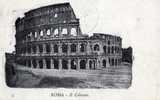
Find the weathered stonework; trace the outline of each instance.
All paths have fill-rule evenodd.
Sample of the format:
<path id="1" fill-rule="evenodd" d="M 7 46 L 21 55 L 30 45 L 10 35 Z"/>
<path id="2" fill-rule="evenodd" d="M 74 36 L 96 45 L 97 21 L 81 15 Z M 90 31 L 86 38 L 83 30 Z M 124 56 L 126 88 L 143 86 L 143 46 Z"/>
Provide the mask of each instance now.
<path id="1" fill-rule="evenodd" d="M 75 15 L 69 3 L 60 4 L 48 6 L 29 11 L 29 12 L 25 13 L 25 17 L 17 19 L 16 24 L 16 63 L 28 66 L 32 68 L 46 68 L 51 69 L 49 68 L 62 69 L 71 69 L 75 70 L 84 69 L 100 69 L 110 67 L 115 67 L 121 64 L 122 56 L 122 39 L 117 36 L 108 35 L 104 34 L 94 33 L 94 35 L 90 37 L 87 35 L 82 34 L 79 24 L 79 19 Z"/>
<path id="2" fill-rule="evenodd" d="M 59 69 L 59 73 L 64 73 L 61 71 L 73 71 L 74 75 L 76 70 L 78 74 L 82 72 L 79 71 L 85 71 L 82 73 L 90 73 L 86 71 L 93 71 L 93 73 L 99 73 L 105 74 L 108 80 L 106 84 L 121 84 L 125 87 L 129 87 L 131 83 L 131 78 L 132 78 L 131 74 L 132 58 L 132 48 L 129 49 L 130 57 L 126 57 L 127 53 L 128 53 L 128 49 L 122 49 L 122 38 L 118 36 L 100 33 L 95 33 L 91 36 L 82 33 L 79 24 L 79 20 L 76 16 L 72 8 L 69 3 L 64 3 L 60 4 L 57 4 L 43 7 L 28 11 L 23 18 L 18 18 L 15 23 L 16 29 L 16 43 L 15 47 L 16 49 L 15 58 L 15 62 L 17 65 L 21 65 L 33 70 L 37 69 L 41 69 L 43 71 L 47 69 L 56 70 L 55 74 Z M 126 66 L 128 67 L 124 67 L 123 64 Z M 98 78 L 99 75 L 95 77 Z M 102 70 L 102 72 L 98 71 Z M 68 76 L 68 72 L 64 72 L 67 73 Z M 120 81 L 120 77 L 122 77 Z M 130 61 L 126 62 L 123 61 Z"/>

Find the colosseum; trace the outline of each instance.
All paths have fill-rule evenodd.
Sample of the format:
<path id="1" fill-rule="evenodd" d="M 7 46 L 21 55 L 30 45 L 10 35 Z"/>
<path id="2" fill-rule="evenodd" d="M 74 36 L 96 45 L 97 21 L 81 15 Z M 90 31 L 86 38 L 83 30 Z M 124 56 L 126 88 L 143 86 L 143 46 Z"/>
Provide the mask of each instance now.
<path id="1" fill-rule="evenodd" d="M 118 36 L 101 33 L 95 33 L 91 36 L 82 33 L 80 26 L 79 20 L 76 16 L 70 4 L 68 3 L 62 3 L 60 4 L 56 4 L 42 7 L 29 11 L 25 13 L 23 18 L 18 18 L 15 23 L 16 29 L 16 42 L 15 49 L 16 47 L 15 58 L 15 62 L 17 65 L 21 65 L 31 69 L 44 69 L 67 70 L 73 70 L 77 71 L 82 70 L 80 71 L 89 70 L 102 70 L 109 69 L 118 68 L 127 60 L 125 54 L 123 58 L 123 51 L 125 52 L 122 47 L 122 38 Z M 127 64 L 131 64 L 133 63 L 129 60 Z"/>

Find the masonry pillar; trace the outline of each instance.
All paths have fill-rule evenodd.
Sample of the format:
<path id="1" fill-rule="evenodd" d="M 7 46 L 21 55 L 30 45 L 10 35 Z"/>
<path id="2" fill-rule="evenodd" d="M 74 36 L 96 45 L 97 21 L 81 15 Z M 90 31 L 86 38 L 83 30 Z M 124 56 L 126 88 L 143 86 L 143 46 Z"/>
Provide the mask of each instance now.
<path id="1" fill-rule="evenodd" d="M 77 46 L 77 53 L 80 53 L 80 43 L 78 43 Z"/>
<path id="2" fill-rule="evenodd" d="M 90 54 L 90 44 L 91 43 L 87 42 L 87 54 Z"/>
<path id="3" fill-rule="evenodd" d="M 43 52 L 45 55 L 46 51 L 46 44 L 43 44 Z"/>
<path id="4" fill-rule="evenodd" d="M 101 69 L 100 64 L 101 63 L 99 59 L 96 59 L 96 67 L 97 69 Z"/>
<path id="5" fill-rule="evenodd" d="M 33 60 L 29 60 L 31 61 L 31 68 L 33 68 Z"/>
<path id="6" fill-rule="evenodd" d="M 77 36 L 80 36 L 80 30 L 78 29 L 80 29 L 77 25 L 76 30 Z"/>
<path id="7" fill-rule="evenodd" d="M 39 68 L 39 60 L 36 60 L 36 64 L 37 64 L 36 68 Z"/>
<path id="8" fill-rule="evenodd" d="M 67 34 L 70 35 L 71 35 L 71 27 L 68 27 L 67 30 Z"/>
<path id="9" fill-rule="evenodd" d="M 59 70 L 62 70 L 62 59 L 59 59 L 59 65 L 58 63 L 59 67 Z"/>
<path id="10" fill-rule="evenodd" d="M 111 66 L 109 64 L 109 58 L 107 58 L 106 61 L 106 67 L 107 67 Z"/>
<path id="11" fill-rule="evenodd" d="M 77 70 L 80 70 L 80 59 L 77 59 Z"/>
<path id="12" fill-rule="evenodd" d="M 32 32 L 31 33 L 31 41 L 35 40 L 34 39 L 34 36 Z"/>
<path id="13" fill-rule="evenodd" d="M 63 44 L 59 43 L 58 50 L 59 54 L 63 53 L 62 52 L 62 45 Z"/>
<path id="14" fill-rule="evenodd" d="M 61 36 L 62 36 L 62 28 L 60 26 L 58 29 L 58 35 Z"/>
<path id="15" fill-rule="evenodd" d="M 57 34 L 55 34 L 56 27 L 54 27 L 52 33 L 53 31 L 52 35 L 53 37 Z"/>
<path id="16" fill-rule="evenodd" d="M 37 31 L 37 39 L 39 39 L 39 31 L 37 29 L 36 33 Z"/>
<path id="17" fill-rule="evenodd" d="M 27 35 L 25 36 L 26 42 L 28 42 L 28 36 Z"/>
<path id="18" fill-rule="evenodd" d="M 39 46 L 37 44 L 36 48 L 37 52 L 36 50 L 37 54 L 39 54 Z"/>
<path id="19" fill-rule="evenodd" d="M 51 57 L 50 61 L 51 65 L 51 69 L 54 69 L 53 59 Z"/>
<path id="20" fill-rule="evenodd" d="M 89 70 L 90 69 L 89 66 L 89 61 L 91 60 L 87 59 L 86 65 L 86 69 Z"/>
<path id="21" fill-rule="evenodd" d="M 115 47 L 116 48 L 114 44 L 114 49 L 112 50 L 114 50 L 114 54 L 116 54 L 116 50 Z"/>
<path id="22" fill-rule="evenodd" d="M 71 45 L 69 42 L 67 45 L 68 46 L 68 50 L 67 53 L 70 54 L 71 52 L 70 44 Z"/>
<path id="23" fill-rule="evenodd" d="M 116 67 L 116 58 L 114 58 L 114 67 Z"/>
<path id="24" fill-rule="evenodd" d="M 98 64 L 98 60 L 96 59 L 95 58 L 94 63 L 95 69 L 98 69 L 97 62 Z"/>
<path id="25" fill-rule="evenodd" d="M 68 70 L 72 69 L 71 68 L 71 59 L 68 59 Z"/>
<path id="26" fill-rule="evenodd" d="M 32 47 L 34 46 L 31 46 L 31 54 L 33 54 L 33 48 Z"/>
<path id="27" fill-rule="evenodd" d="M 99 59 L 98 63 L 99 69 L 102 69 L 103 65 L 103 63 L 102 59 L 103 58 Z"/>
<path id="28" fill-rule="evenodd" d="M 50 31 L 50 35 L 52 38 L 53 34 L 53 28 L 51 26 Z"/>
<path id="29" fill-rule="evenodd" d="M 51 54 L 55 53 L 54 52 L 54 48 L 52 42 L 50 45 L 51 50 Z"/>
<path id="30" fill-rule="evenodd" d="M 47 60 L 43 59 L 43 68 L 46 69 L 46 61 Z"/>
<path id="31" fill-rule="evenodd" d="M 44 37 L 47 37 L 47 33 L 46 35 L 47 32 L 47 29 L 44 29 L 43 32 Z"/>

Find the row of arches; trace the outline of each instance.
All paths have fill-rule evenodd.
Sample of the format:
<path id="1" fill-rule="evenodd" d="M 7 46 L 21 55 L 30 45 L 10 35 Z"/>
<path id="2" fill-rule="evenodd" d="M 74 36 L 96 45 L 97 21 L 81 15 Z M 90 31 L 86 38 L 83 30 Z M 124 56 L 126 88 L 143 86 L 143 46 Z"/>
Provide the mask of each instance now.
<path id="1" fill-rule="evenodd" d="M 33 46 L 29 45 L 18 50 L 20 54 L 31 53 L 52 53 L 50 52 L 55 53 L 61 53 L 59 52 L 66 53 L 71 53 L 82 52 L 82 53 L 87 51 L 88 49 L 89 51 L 89 47 L 87 50 L 87 44 L 85 43 L 80 43 L 79 45 L 76 43 L 69 44 L 67 43 L 64 43 L 60 44 L 45 44 L 31 45 Z M 119 47 L 115 46 L 103 46 L 103 53 L 106 54 L 119 54 L 121 53 L 121 49 Z M 100 51 L 100 46 L 99 44 L 95 44 L 94 46 L 93 44 L 93 51 L 97 51 L 96 52 Z M 90 50 L 92 50 L 91 48 L 90 46 Z"/>
<path id="2" fill-rule="evenodd" d="M 103 52 L 106 54 L 110 54 L 121 53 L 121 50 L 119 46 L 110 46 L 106 47 L 108 46 L 103 46 Z"/>
<path id="3" fill-rule="evenodd" d="M 99 67 L 98 62 L 96 59 L 78 59 L 74 58 L 70 59 L 61 59 L 48 58 L 44 58 L 40 59 L 32 59 L 24 60 L 24 59 L 16 63 L 27 66 L 31 68 L 47 69 L 62 69 L 66 70 L 70 69 L 74 70 L 85 69 L 90 69 L 94 70 L 98 68 Z M 109 58 L 108 60 L 106 59 L 102 59 L 102 61 L 100 61 L 101 68 L 106 68 L 110 66 L 117 66 L 121 64 L 121 58 Z"/>
<path id="4" fill-rule="evenodd" d="M 109 58 L 109 62 L 110 66 L 117 66 L 121 64 L 122 59 L 120 58 Z"/>
<path id="5" fill-rule="evenodd" d="M 65 35 L 69 34 L 73 36 L 77 36 L 77 32 L 78 34 L 77 29 L 78 28 L 70 28 L 72 29 L 66 28 L 62 28 L 61 27 L 57 28 L 53 29 L 54 28 L 45 29 L 37 31 L 34 32 L 34 31 L 29 32 L 26 37 L 26 40 L 29 40 L 38 38 L 42 38 L 48 36 L 48 37 L 51 36 L 57 36 L 63 34 L 61 35 Z"/>
<path id="6" fill-rule="evenodd" d="M 49 44 L 45 44 L 41 45 L 43 44 L 28 46 L 27 49 L 22 50 L 20 50 L 24 52 L 23 53 L 27 52 L 28 53 L 37 53 L 37 52 L 41 53 L 45 52 L 46 53 L 51 53 L 53 51 L 55 53 L 59 53 L 61 49 L 62 53 L 66 53 L 69 52 L 74 53 L 78 51 L 83 52 L 84 52 L 88 49 L 87 48 L 86 46 L 88 46 L 84 43 L 79 44 L 79 48 L 77 44 L 73 43 L 69 45 L 70 44 L 66 44 L 64 43 L 60 45 L 56 44 L 51 45 Z"/>
<path id="7" fill-rule="evenodd" d="M 80 60 L 76 59 L 51 59 L 48 58 L 44 59 L 38 59 L 26 60 L 25 65 L 26 66 L 30 67 L 31 68 L 47 69 L 63 69 L 65 70 L 70 69 L 74 70 L 83 69 L 94 69 L 92 70 L 96 69 L 96 60 L 90 59 L 89 60 L 83 59 L 78 59 Z"/>
<path id="8" fill-rule="evenodd" d="M 68 45 L 70 44 L 65 44 L 65 43 L 61 45 L 55 44 L 51 46 L 52 45 L 46 44 L 45 46 L 41 45 L 39 45 L 39 52 L 41 53 L 45 52 L 44 49 L 45 51 L 46 49 L 46 53 L 51 53 L 52 49 L 54 53 L 60 53 L 61 50 L 62 53 L 66 53 L 69 52 L 74 53 L 78 51 L 78 45 L 73 43 L 73 44 Z M 79 47 L 79 51 L 81 52 L 85 52 L 86 50 L 86 45 L 82 43 L 81 43 Z M 35 54 L 37 50 L 33 50 L 33 51 Z M 36 49 L 34 48 L 36 47 L 32 48 L 32 49 Z"/>

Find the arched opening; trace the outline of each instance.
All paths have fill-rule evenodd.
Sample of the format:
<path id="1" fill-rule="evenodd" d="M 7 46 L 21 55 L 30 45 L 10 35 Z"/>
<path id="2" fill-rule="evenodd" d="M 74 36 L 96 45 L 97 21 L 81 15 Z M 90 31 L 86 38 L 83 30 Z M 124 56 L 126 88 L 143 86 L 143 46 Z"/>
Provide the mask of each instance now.
<path id="1" fill-rule="evenodd" d="M 57 18 L 58 16 L 57 12 L 56 14 L 55 12 L 54 17 Z"/>
<path id="2" fill-rule="evenodd" d="M 28 41 L 29 40 L 31 39 L 31 35 L 29 33 L 27 36 Z"/>
<path id="3" fill-rule="evenodd" d="M 58 35 L 58 29 L 55 29 L 54 31 L 54 35 Z"/>
<path id="4" fill-rule="evenodd" d="M 46 65 L 47 69 L 50 69 L 51 68 L 50 64 L 51 66 L 50 62 L 51 63 L 49 58 L 47 59 L 46 60 Z"/>
<path id="5" fill-rule="evenodd" d="M 36 59 L 32 60 L 33 67 L 36 68 L 37 66 L 36 60 L 34 60 Z"/>
<path id="6" fill-rule="evenodd" d="M 33 45 L 32 49 L 34 54 L 35 52 L 36 54 L 36 46 Z"/>
<path id="7" fill-rule="evenodd" d="M 121 48 L 117 47 L 117 53 L 120 53 L 120 49 Z"/>
<path id="8" fill-rule="evenodd" d="M 31 47 L 30 44 L 27 48 L 27 51 L 30 55 L 31 51 Z"/>
<path id="9" fill-rule="evenodd" d="M 62 51 L 63 53 L 67 53 L 68 49 L 68 45 L 64 44 L 62 44 Z"/>
<path id="10" fill-rule="evenodd" d="M 71 61 L 71 69 L 76 69 L 77 65 L 76 67 L 76 62 L 73 58 Z"/>
<path id="11" fill-rule="evenodd" d="M 115 66 L 119 65 L 118 64 L 118 59 L 115 59 Z"/>
<path id="12" fill-rule="evenodd" d="M 89 64 L 89 68 L 92 69 L 92 61 L 90 59 Z"/>
<path id="13" fill-rule="evenodd" d="M 118 65 L 121 64 L 121 59 L 118 59 Z"/>
<path id="14" fill-rule="evenodd" d="M 51 33 L 49 28 L 47 31 L 47 32 L 48 37 Z"/>
<path id="15" fill-rule="evenodd" d="M 96 62 L 97 61 L 93 60 L 93 68 L 96 69 Z"/>
<path id="16" fill-rule="evenodd" d="M 68 61 L 63 59 L 62 62 L 62 69 L 68 69 Z"/>
<path id="17" fill-rule="evenodd" d="M 76 52 L 76 44 L 71 44 L 70 49 L 71 47 L 71 52 Z"/>
<path id="18" fill-rule="evenodd" d="M 58 53 L 58 45 L 55 44 L 54 47 L 54 53 Z"/>
<path id="19" fill-rule="evenodd" d="M 106 46 L 103 47 L 103 51 L 106 55 Z"/>
<path id="20" fill-rule="evenodd" d="M 50 45 L 48 44 L 46 44 L 46 52 L 49 53 L 50 53 Z"/>
<path id="21" fill-rule="evenodd" d="M 81 60 L 80 63 L 80 69 L 86 69 L 86 61 L 85 60 Z"/>
<path id="22" fill-rule="evenodd" d="M 43 46 L 41 45 L 39 45 L 39 52 L 42 53 L 43 51 Z"/>
<path id="23" fill-rule="evenodd" d="M 89 63 L 89 68 L 92 69 L 96 69 L 95 62 L 95 60 L 90 60 Z"/>
<path id="24" fill-rule="evenodd" d="M 111 64 L 113 67 L 114 65 L 114 59 L 112 59 Z"/>
<path id="25" fill-rule="evenodd" d="M 39 33 L 35 32 L 35 38 L 37 38 L 38 34 Z"/>
<path id="26" fill-rule="evenodd" d="M 104 68 L 106 68 L 106 62 L 105 58 L 102 62 L 103 69 Z"/>
<path id="27" fill-rule="evenodd" d="M 40 35 L 41 37 L 45 34 L 43 34 L 43 30 L 40 31 Z"/>
<path id="28" fill-rule="evenodd" d="M 56 59 L 53 60 L 54 64 L 54 69 L 59 69 L 59 61 Z"/>
<path id="29" fill-rule="evenodd" d="M 112 45 L 112 47 L 111 50 L 112 48 L 111 52 L 113 55 L 114 51 L 114 47 Z"/>
<path id="30" fill-rule="evenodd" d="M 39 66 L 41 70 L 43 67 L 43 61 L 41 60 L 39 60 Z"/>
<path id="31" fill-rule="evenodd" d="M 76 28 L 71 28 L 71 35 L 76 36 L 77 34 Z"/>
<path id="32" fill-rule="evenodd" d="M 85 52 L 85 44 L 81 43 L 83 44 L 80 44 L 80 52 Z"/>
<path id="33" fill-rule="evenodd" d="M 109 64 L 111 67 L 111 59 L 109 57 L 108 61 L 109 59 Z"/>
<path id="34" fill-rule="evenodd" d="M 31 67 L 31 62 L 32 61 L 28 60 L 28 67 Z"/>
<path id="35" fill-rule="evenodd" d="M 108 47 L 108 54 L 110 54 L 110 47 Z"/>
<path id="36" fill-rule="evenodd" d="M 62 30 L 62 34 L 67 34 L 67 28 L 63 28 Z"/>
<path id="37" fill-rule="evenodd" d="M 110 41 L 108 41 L 108 45 L 110 45 Z"/>
<path id="38" fill-rule="evenodd" d="M 94 46 L 94 51 L 99 51 L 99 46 L 100 45 L 96 44 Z"/>

